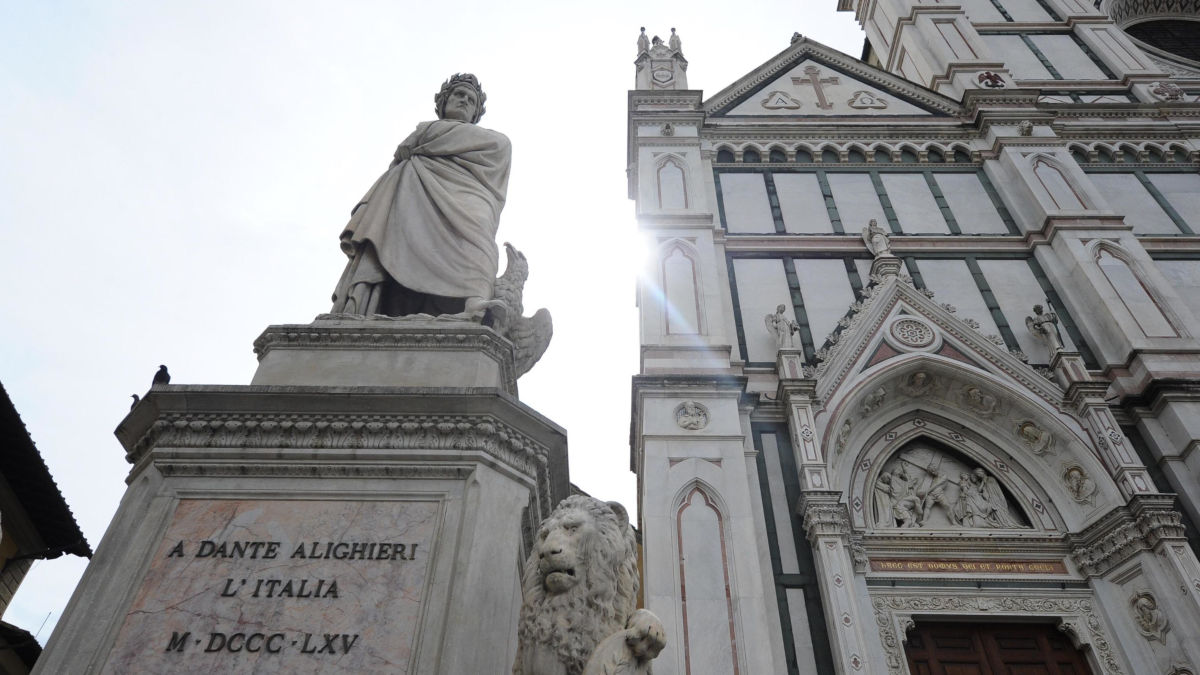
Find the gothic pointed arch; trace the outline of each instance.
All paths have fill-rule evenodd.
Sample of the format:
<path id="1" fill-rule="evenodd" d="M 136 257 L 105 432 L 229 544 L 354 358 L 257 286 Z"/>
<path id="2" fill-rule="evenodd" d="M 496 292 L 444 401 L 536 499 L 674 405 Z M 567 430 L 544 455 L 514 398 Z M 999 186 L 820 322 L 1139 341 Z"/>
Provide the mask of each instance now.
<path id="1" fill-rule="evenodd" d="M 863 447 L 848 478 L 848 502 L 851 525 L 856 530 L 894 535 L 954 531 L 966 536 L 993 536 L 997 531 L 1011 532 L 1013 536 L 1048 536 L 1067 531 L 1077 516 L 1071 501 L 1063 498 L 1065 491 L 1043 466 L 1026 460 L 1015 440 L 999 439 L 979 433 L 937 413 L 920 409 L 889 419 Z"/>
<path id="2" fill-rule="evenodd" d="M 681 335 L 696 335 L 705 334 L 706 330 L 701 300 L 700 255 L 692 242 L 679 238 L 673 238 L 659 245 L 658 268 L 664 324 L 663 329 L 666 334 Z"/>
<path id="3" fill-rule="evenodd" d="M 1168 309 L 1169 305 L 1152 283 L 1148 282 L 1146 272 L 1142 267 L 1123 247 L 1111 241 L 1097 240 L 1091 244 L 1092 257 L 1110 287 L 1144 335 L 1148 337 L 1179 337 L 1181 321 Z"/>
<path id="4" fill-rule="evenodd" d="M 681 210 L 689 208 L 690 203 L 688 190 L 689 174 L 686 161 L 680 156 L 674 153 L 669 153 L 657 158 L 655 165 L 656 187 L 658 195 L 659 208 L 666 210 Z"/>
<path id="5" fill-rule="evenodd" d="M 906 452 L 905 444 L 922 442 L 936 449 L 937 457 L 946 457 L 947 479 L 957 483 L 964 468 L 978 485 L 975 469 L 982 468 L 1006 490 L 1012 506 L 1024 515 L 1030 528 L 1037 531 L 1064 531 L 1083 527 L 1120 502 L 1120 492 L 1097 455 L 1084 425 L 1039 395 L 977 367 L 936 354 L 910 354 L 866 372 L 845 394 L 835 394 L 826 429 L 827 464 L 832 485 L 847 494 L 853 522 L 862 529 L 874 526 L 874 493 L 883 471 L 894 472 L 896 454 Z M 908 477 L 923 479 L 914 489 L 928 490 L 933 479 L 924 470 L 913 466 Z M 942 513 L 954 505 L 959 489 L 946 487 Z M 923 494 L 920 508 L 912 508 L 912 517 L 919 518 L 925 506 Z M 945 526 L 948 518 L 935 519 Z"/>
<path id="6" fill-rule="evenodd" d="M 1045 153 L 1037 153 L 1027 158 L 1034 176 L 1055 208 L 1059 210 L 1075 210 L 1091 208 L 1081 189 L 1074 182 L 1069 176 L 1069 172 L 1063 167 L 1057 158 Z"/>
<path id="7" fill-rule="evenodd" d="M 692 664 L 691 659 L 697 645 L 701 645 L 713 658 L 702 666 L 715 672 L 740 673 L 735 616 L 732 599 L 735 595 L 728 535 L 728 512 L 715 489 L 703 480 L 693 479 L 674 498 L 675 550 L 679 573 L 678 593 L 681 607 L 681 618 L 685 672 L 691 672 L 702 664 Z"/>

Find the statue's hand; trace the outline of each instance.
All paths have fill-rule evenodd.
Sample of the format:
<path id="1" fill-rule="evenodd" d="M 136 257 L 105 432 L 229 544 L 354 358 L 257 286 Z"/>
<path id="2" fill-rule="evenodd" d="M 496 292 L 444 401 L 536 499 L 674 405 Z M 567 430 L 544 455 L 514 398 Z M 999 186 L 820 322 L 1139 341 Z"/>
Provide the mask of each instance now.
<path id="1" fill-rule="evenodd" d="M 402 144 L 398 146 L 394 155 L 394 161 L 397 163 L 410 159 L 412 155 L 412 148 Z"/>

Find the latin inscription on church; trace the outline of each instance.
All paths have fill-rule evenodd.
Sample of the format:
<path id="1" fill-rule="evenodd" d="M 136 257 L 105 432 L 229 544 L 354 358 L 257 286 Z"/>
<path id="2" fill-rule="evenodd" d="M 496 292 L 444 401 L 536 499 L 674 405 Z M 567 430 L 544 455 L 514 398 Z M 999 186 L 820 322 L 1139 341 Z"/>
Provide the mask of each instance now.
<path id="1" fill-rule="evenodd" d="M 309 672 L 408 673 L 425 593 L 429 557 L 441 512 L 437 501 L 261 501 L 184 499 L 180 503 L 127 614 L 104 672 Z"/>
<path id="2" fill-rule="evenodd" d="M 871 570 L 877 572 L 907 572 L 949 574 L 1041 574 L 1060 575 L 1067 574 L 1067 569 L 1061 560 L 962 559 L 881 559 L 871 558 L 870 563 Z"/>

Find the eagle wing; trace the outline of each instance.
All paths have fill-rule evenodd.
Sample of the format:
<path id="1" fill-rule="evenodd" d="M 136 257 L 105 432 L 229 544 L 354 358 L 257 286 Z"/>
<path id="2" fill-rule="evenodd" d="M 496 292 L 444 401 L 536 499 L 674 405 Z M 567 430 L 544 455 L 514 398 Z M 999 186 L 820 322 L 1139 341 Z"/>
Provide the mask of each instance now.
<path id="1" fill-rule="evenodd" d="M 552 319 L 547 309 L 541 308 L 531 317 L 523 317 L 517 314 L 511 324 L 507 333 L 508 339 L 513 343 L 515 350 L 515 362 L 516 374 L 518 378 L 530 370 L 541 357 L 547 349 L 553 333 Z"/>

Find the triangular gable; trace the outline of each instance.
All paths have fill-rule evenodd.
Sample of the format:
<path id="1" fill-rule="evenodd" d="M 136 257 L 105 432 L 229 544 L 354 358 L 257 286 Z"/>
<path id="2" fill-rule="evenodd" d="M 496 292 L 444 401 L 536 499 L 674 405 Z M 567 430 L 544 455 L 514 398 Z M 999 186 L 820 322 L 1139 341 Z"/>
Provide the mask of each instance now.
<path id="1" fill-rule="evenodd" d="M 709 116 L 723 117 L 870 116 L 920 116 L 957 114 L 960 107 L 957 102 L 811 40 L 802 38 L 768 62 L 706 101 L 703 106 Z"/>
<path id="2" fill-rule="evenodd" d="M 1052 407 L 1057 407 L 1064 398 L 1061 388 L 989 338 L 981 334 L 928 296 L 897 276 L 890 276 L 869 287 L 869 297 L 855 304 L 837 332 L 830 336 L 818 354 L 820 361 L 814 373 L 817 383 L 817 397 L 830 401 L 842 386 L 854 380 L 857 373 L 875 368 L 906 353 L 921 352 L 950 359 L 986 372 L 1029 391 Z"/>

